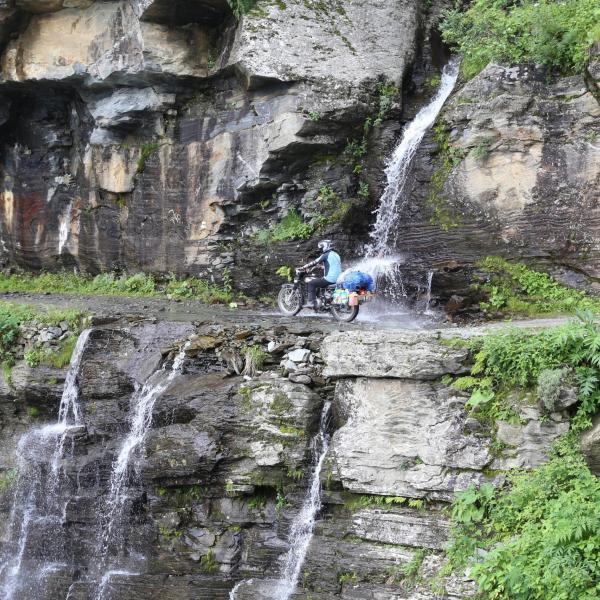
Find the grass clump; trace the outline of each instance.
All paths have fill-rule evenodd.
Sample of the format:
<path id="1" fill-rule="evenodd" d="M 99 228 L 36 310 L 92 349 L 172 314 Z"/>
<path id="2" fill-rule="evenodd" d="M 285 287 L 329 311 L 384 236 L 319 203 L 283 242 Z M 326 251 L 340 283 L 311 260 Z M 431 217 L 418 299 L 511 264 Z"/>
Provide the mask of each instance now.
<path id="1" fill-rule="evenodd" d="M 600 39 L 600 4 L 595 0 L 479 0 L 474 0 L 465 12 L 458 8 L 447 12 L 441 26 L 444 42 L 457 46 L 459 53 L 463 56 L 461 67 L 463 75 L 468 79 L 475 77 L 490 61 L 511 64 L 534 62 L 543 65 L 555 72 L 568 75 L 583 72 L 588 56 L 588 48 Z"/>
<path id="2" fill-rule="evenodd" d="M 259 373 L 264 367 L 265 362 L 268 356 L 268 354 L 262 350 L 258 345 L 248 346 L 244 352 L 245 364 L 243 374 L 252 377 Z"/>
<path id="3" fill-rule="evenodd" d="M 500 312 L 511 315 L 526 315 L 531 316 L 543 314 L 573 314 L 579 310 L 587 310 L 600 314 L 600 299 L 591 297 L 581 291 L 569 288 L 559 283 L 547 274 L 535 271 L 521 263 L 511 263 L 499 257 L 488 257 L 476 265 L 490 274 L 490 281 L 478 287 L 487 295 L 487 300 L 479 305 L 485 312 Z"/>
<path id="4" fill-rule="evenodd" d="M 308 223 L 304 222 L 302 218 L 296 210 L 292 209 L 283 219 L 273 226 L 258 233 L 257 239 L 261 243 L 267 245 L 278 242 L 300 239 L 305 240 L 310 238 L 314 231 L 314 226 Z"/>
<path id="5" fill-rule="evenodd" d="M 144 171 L 148 158 L 160 148 L 161 144 L 156 142 L 149 142 L 142 145 L 140 149 L 140 155 L 137 164 L 137 172 L 140 173 Z"/>

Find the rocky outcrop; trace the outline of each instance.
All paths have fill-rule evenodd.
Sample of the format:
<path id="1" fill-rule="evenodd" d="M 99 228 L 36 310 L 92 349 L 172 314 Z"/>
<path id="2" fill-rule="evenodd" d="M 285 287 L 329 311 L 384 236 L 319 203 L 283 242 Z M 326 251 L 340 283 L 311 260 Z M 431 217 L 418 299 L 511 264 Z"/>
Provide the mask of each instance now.
<path id="1" fill-rule="evenodd" d="M 20 590 L 23 600 L 67 597 L 82 600 L 93 597 L 101 576 L 110 568 L 109 597 L 225 599 L 236 584 L 236 599 L 272 600 L 289 545 L 288 532 L 302 505 L 314 463 L 312 447 L 325 399 L 333 402 L 330 445 L 321 470 L 323 502 L 294 598 L 379 598 L 426 599 L 438 597 L 427 587 L 443 564 L 450 523 L 444 509 L 457 491 L 485 481 L 503 482 L 502 469 L 539 465 L 555 437 L 568 430 L 567 413 L 554 413 L 544 420 L 526 400 L 521 406 L 521 425 L 499 423 L 493 429 L 471 418 L 465 409 L 466 395 L 447 386 L 447 379 L 468 367 L 469 353 L 443 339 L 453 333 L 378 331 L 376 339 L 367 331 L 345 332 L 345 342 L 363 356 L 368 353 L 375 366 L 359 359 L 351 369 L 345 354 L 336 355 L 341 333 L 328 334 L 284 327 L 248 327 L 247 323 L 220 325 L 129 320 L 94 326 L 84 347 L 76 380 L 84 425 L 69 429 L 60 466 L 62 475 L 52 497 L 35 509 L 60 508 L 60 520 L 46 519 L 44 527 L 29 529 L 20 574 L 29 584 Z M 41 386 L 50 374 L 28 379 L 25 364 L 14 368 L 12 386 L 2 386 L 0 506 L 8 526 L 12 487 L 16 484 L 15 453 L 19 436 L 48 421 L 57 407 L 62 378 L 46 389 L 47 410 L 32 420 L 22 408 L 40 400 Z M 100 546 L 114 461 L 131 427 L 132 415 L 152 385 L 159 389 L 141 454 L 136 454 L 119 518 L 110 525 L 128 552 Z M 466 598 L 473 592 L 469 581 L 447 580 L 445 599 Z M 33 465 L 47 461 L 30 441 L 19 444 Z M 11 528 L 2 533 L 2 551 L 10 554 L 17 541 Z M 172 374 L 172 360 L 186 341 L 181 373 Z M 249 376 L 248 348 L 263 352 Z M 417 566 L 420 577 L 407 576 L 403 569 L 409 562 Z M 392 350 L 399 369 L 384 369 Z M 461 335 L 479 335 L 484 329 L 460 330 Z M 42 482 L 31 477 L 31 486 Z"/>
<path id="2" fill-rule="evenodd" d="M 599 256 L 600 200 L 598 193 L 600 178 L 600 104 L 592 87 L 597 85 L 591 75 L 549 80 L 547 74 L 531 66 L 507 67 L 493 64 L 455 92 L 417 158 L 411 199 L 405 208 L 398 248 L 407 255 L 407 263 L 437 266 L 434 284 L 436 291 L 465 289 L 472 264 L 486 255 L 498 255 L 531 262 L 549 270 L 569 284 L 597 289 L 600 272 Z"/>
<path id="3" fill-rule="evenodd" d="M 220 276 L 223 267 L 230 266 L 241 286 L 255 287 L 274 273 L 263 273 L 264 255 L 275 253 L 269 260 L 281 264 L 294 255 L 301 261 L 307 247 L 294 242 L 271 250 L 253 242 L 253 235 L 279 221 L 292 207 L 313 218 L 319 209 L 310 208 L 323 184 L 332 184 L 346 202 L 356 197 L 357 180 L 348 161 L 338 159 L 348 139 L 360 135 L 365 117 L 378 111 L 377 81 L 400 86 L 414 56 L 419 3 L 409 0 L 397 3 L 338 0 L 330 4 L 303 1 L 261 2 L 237 23 L 226 1 L 165 3 L 160 0 L 67 3 L 33 1 L 17 3 L 16 10 L 28 18 L 23 30 L 15 30 L 2 55 L 0 120 L 3 140 L 0 152 L 0 256 L 4 262 L 35 268 L 77 267 L 89 271 L 117 268 Z M 248 270 L 256 272 L 256 281 L 248 276 Z"/>

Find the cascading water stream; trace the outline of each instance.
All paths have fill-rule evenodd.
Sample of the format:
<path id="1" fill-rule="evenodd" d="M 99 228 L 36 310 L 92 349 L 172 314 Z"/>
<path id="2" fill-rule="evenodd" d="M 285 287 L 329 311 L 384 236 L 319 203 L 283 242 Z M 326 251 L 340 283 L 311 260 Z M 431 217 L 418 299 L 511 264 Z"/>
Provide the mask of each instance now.
<path id="1" fill-rule="evenodd" d="M 17 467 L 18 477 L 8 527 L 10 539 L 15 541 L 14 545 L 9 544 L 2 557 L 0 568 L 0 588 L 3 600 L 17 598 L 26 590 L 34 598 L 36 586 L 40 584 L 51 565 L 30 572 L 24 568 L 24 559 L 32 527 L 39 525 L 50 529 L 48 535 L 42 539 L 45 547 L 37 550 L 47 551 L 49 560 L 59 546 L 64 518 L 63 507 L 59 502 L 60 471 L 59 467 L 64 451 L 65 440 L 72 429 L 82 425 L 81 412 L 78 402 L 79 390 L 77 378 L 84 349 L 90 333 L 89 329 L 81 332 L 73 352 L 60 403 L 58 423 L 30 430 L 20 438 L 17 448 Z"/>
<path id="2" fill-rule="evenodd" d="M 321 413 L 319 432 L 313 442 L 313 450 L 316 460 L 308 492 L 302 507 L 292 524 L 289 537 L 290 548 L 287 554 L 282 575 L 275 592 L 275 600 L 288 600 L 293 593 L 297 585 L 299 577 L 311 540 L 316 517 L 321 507 L 321 487 L 320 476 L 322 468 L 329 446 L 330 439 L 328 429 L 331 403 L 326 402 Z"/>
<path id="3" fill-rule="evenodd" d="M 120 529 L 124 514 L 128 488 L 131 482 L 130 464 L 137 471 L 146 436 L 151 426 L 153 410 L 156 400 L 168 387 L 173 380 L 181 373 L 186 351 L 191 343 L 187 341 L 174 360 L 172 367 L 166 376 L 163 368 L 147 381 L 133 397 L 132 402 L 134 407 L 129 432 L 124 440 L 118 455 L 113 463 L 105 514 L 103 521 L 103 531 L 100 540 L 99 554 L 101 562 L 101 574 L 96 595 L 97 600 L 104 600 L 112 574 L 129 574 L 113 563 L 118 561 L 123 550 L 124 532 Z M 115 560 L 111 560 L 110 551 L 117 554 Z"/>
<path id="4" fill-rule="evenodd" d="M 379 206 L 376 212 L 376 220 L 370 235 L 372 242 L 368 245 L 366 253 L 367 258 L 378 257 L 386 257 L 394 254 L 394 243 L 397 232 L 401 209 L 407 199 L 404 192 L 412 161 L 426 133 L 430 129 L 454 87 L 458 76 L 458 62 L 452 61 L 444 67 L 439 89 L 429 104 L 422 108 L 411 122 L 405 127 L 400 141 L 393 153 L 385 170 L 387 181 L 386 187 L 381 197 Z"/>
<path id="5" fill-rule="evenodd" d="M 400 267 L 402 258 L 396 254 L 396 245 L 402 210 L 408 199 L 408 195 L 405 190 L 413 159 L 426 133 L 434 123 L 445 102 L 454 88 L 458 75 L 458 62 L 452 61 L 444 67 L 439 88 L 429 104 L 422 108 L 404 130 L 401 138 L 390 158 L 385 171 L 387 183 L 376 212 L 376 219 L 370 234 L 371 242 L 367 245 L 365 257 L 355 268 L 366 271 L 373 275 L 388 301 L 395 305 L 399 304 L 405 295 Z"/>
<path id="6" fill-rule="evenodd" d="M 329 445 L 330 437 L 328 432 L 330 415 L 331 403 L 326 402 L 321 413 L 319 431 L 312 442 L 314 468 L 311 476 L 309 488 L 301 509 L 291 525 L 289 537 L 289 549 L 286 555 L 283 571 L 280 579 L 269 585 L 273 600 L 288 600 L 295 590 L 299 577 L 311 540 L 316 517 L 321 507 L 321 489 L 320 476 Z M 253 579 L 239 581 L 230 591 L 229 600 L 236 600 L 238 591 L 246 587 L 251 588 Z"/>

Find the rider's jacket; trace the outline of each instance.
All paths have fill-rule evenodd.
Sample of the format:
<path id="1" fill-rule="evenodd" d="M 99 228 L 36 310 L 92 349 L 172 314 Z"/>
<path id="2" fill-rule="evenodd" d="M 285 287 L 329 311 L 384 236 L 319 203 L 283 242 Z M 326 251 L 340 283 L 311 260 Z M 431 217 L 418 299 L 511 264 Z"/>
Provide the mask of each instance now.
<path id="1" fill-rule="evenodd" d="M 324 278 L 331 283 L 335 283 L 342 272 L 341 259 L 335 250 L 329 250 L 323 254 L 318 258 L 304 266 L 309 267 L 315 266 L 318 264 L 325 264 Z"/>

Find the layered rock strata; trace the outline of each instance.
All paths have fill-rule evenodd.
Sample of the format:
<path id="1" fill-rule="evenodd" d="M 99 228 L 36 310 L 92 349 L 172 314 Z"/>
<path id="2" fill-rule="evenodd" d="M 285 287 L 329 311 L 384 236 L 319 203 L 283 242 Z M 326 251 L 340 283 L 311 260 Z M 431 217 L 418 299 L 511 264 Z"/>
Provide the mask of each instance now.
<path id="1" fill-rule="evenodd" d="M 83 599 L 95 597 L 100 576 L 98 564 L 111 567 L 108 589 L 110 598 L 227 598 L 236 584 L 236 598 L 271 598 L 288 548 L 288 531 L 302 504 L 314 465 L 311 447 L 324 401 L 333 400 L 332 438 L 322 471 L 323 503 L 294 598 L 435 598 L 427 584 L 441 568 L 449 524 L 444 510 L 457 491 L 485 481 L 501 483 L 503 469 L 518 466 L 527 468 L 540 464 L 553 440 L 568 430 L 567 412 L 542 417 L 536 405 L 515 398 L 520 424 L 498 423 L 492 429 L 467 415 L 465 394 L 447 387 L 447 378 L 464 372 L 470 358 L 464 349 L 443 339 L 455 332 L 349 332 L 324 335 L 301 328 L 250 328 L 245 325 L 134 322 L 94 326 L 84 349 L 77 378 L 84 427 L 73 429 L 62 460 L 58 503 L 64 503 L 63 523 L 32 529 L 26 541 L 21 573 L 45 573 L 27 588 L 22 600 L 64 597 Z M 99 555 L 98 544 L 113 462 L 128 432 L 140 385 L 166 377 L 174 356 L 187 340 L 182 372 L 172 378 L 154 404 L 151 426 L 143 441 L 143 452 L 131 467 L 138 474 L 127 489 L 125 509 L 113 526 L 121 533 L 126 555 Z M 42 416 L 57 409 L 57 393 L 41 394 L 33 384 L 18 395 L 5 383 L 2 393 L 2 512 L 8 517 L 14 480 L 15 450 L 19 436 L 34 425 L 24 410 L 25 403 L 47 407 Z M 445 580 L 446 598 L 462 598 L 471 594 L 469 581 Z M 402 567 L 421 559 L 420 578 L 406 577 Z M 10 554 L 18 541 L 4 529 L 1 545 Z M 464 335 L 480 334 L 475 328 Z"/>

